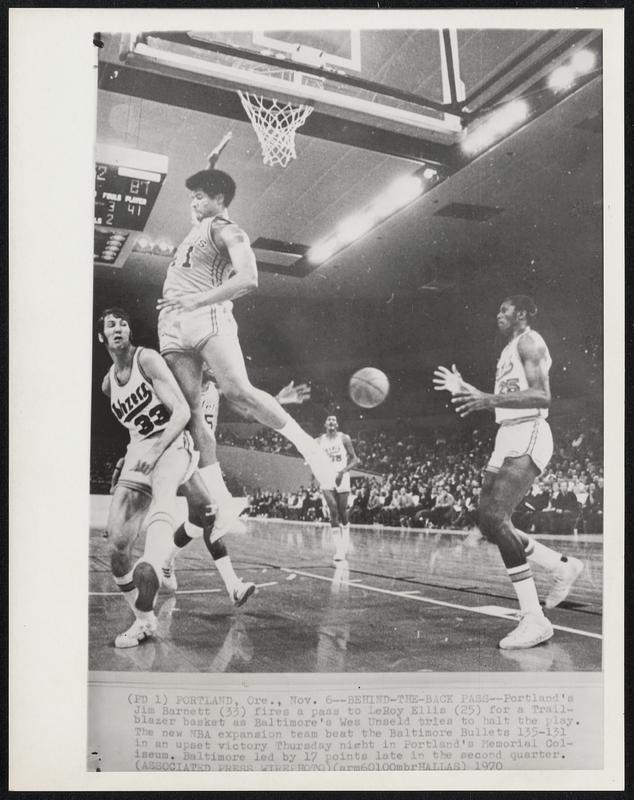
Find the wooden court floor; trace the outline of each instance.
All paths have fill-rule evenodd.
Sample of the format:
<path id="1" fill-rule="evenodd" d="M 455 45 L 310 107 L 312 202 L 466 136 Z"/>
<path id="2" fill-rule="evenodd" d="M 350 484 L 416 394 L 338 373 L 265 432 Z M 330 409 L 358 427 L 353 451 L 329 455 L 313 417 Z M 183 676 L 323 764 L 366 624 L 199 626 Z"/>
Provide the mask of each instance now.
<path id="1" fill-rule="evenodd" d="M 526 651 L 500 651 L 496 643 L 515 625 L 513 592 L 496 548 L 484 542 L 471 545 L 463 533 L 353 526 L 351 534 L 353 549 L 346 562 L 335 568 L 330 530 L 326 526 L 268 520 L 247 520 L 247 534 L 225 537 L 237 574 L 257 584 L 257 591 L 241 609 L 234 608 L 202 542 L 197 539 L 185 548 L 177 561 L 178 590 L 175 595 L 159 594 L 157 636 L 135 648 L 120 651 L 113 647 L 114 636 L 132 623 L 131 612 L 115 586 L 109 571 L 108 542 L 99 526 L 90 530 L 90 627 L 89 668 L 93 670 L 262 673 L 358 672 L 599 671 L 602 665 L 602 537 L 591 536 L 543 538 L 544 543 L 585 561 L 585 569 L 565 603 L 547 613 L 556 630 L 553 640 Z M 547 592 L 548 578 L 536 567 L 534 572 L 541 597 Z"/>

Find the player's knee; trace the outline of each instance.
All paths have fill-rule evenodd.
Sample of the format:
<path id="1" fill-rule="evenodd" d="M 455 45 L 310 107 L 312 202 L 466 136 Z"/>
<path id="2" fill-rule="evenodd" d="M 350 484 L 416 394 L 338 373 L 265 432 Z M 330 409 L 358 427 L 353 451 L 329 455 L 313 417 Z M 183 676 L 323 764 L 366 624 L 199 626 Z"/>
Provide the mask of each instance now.
<path id="1" fill-rule="evenodd" d="M 506 516 L 501 508 L 494 503 L 486 502 L 480 505 L 478 516 L 478 521 L 481 532 L 488 539 L 493 542 L 497 542 L 504 532 L 505 526 Z"/>
<path id="2" fill-rule="evenodd" d="M 109 541 L 111 546 L 111 555 L 118 554 L 128 555 L 134 540 L 133 532 L 129 530 L 124 526 L 123 528 L 116 527 L 108 528 Z"/>
<path id="3" fill-rule="evenodd" d="M 188 511 L 188 519 L 191 524 L 201 528 L 210 527 L 213 525 L 214 517 L 215 517 L 214 508 L 211 504 L 201 501 L 191 505 Z"/>

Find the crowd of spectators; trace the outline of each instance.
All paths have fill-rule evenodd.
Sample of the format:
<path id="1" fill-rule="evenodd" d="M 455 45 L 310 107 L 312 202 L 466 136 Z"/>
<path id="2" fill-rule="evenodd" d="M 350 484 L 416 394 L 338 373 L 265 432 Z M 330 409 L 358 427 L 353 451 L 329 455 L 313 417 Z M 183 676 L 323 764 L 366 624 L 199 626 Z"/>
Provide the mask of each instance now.
<path id="1" fill-rule="evenodd" d="M 493 446 L 494 426 L 477 429 L 460 426 L 446 430 L 414 429 L 403 422 L 391 430 L 362 430 L 351 437 L 365 475 L 354 479 L 350 502 L 350 521 L 357 524 L 468 529 L 475 525 L 484 469 Z M 603 532 L 603 447 L 601 429 L 586 419 L 564 422 L 552 421 L 556 448 L 549 466 L 520 504 L 513 517 L 514 525 L 528 532 L 566 534 L 578 532 L 599 533 Z M 257 491 L 249 497 L 248 515 L 311 521 L 324 520 L 326 513 L 319 488 L 313 485 L 292 493 Z M 275 432 L 263 430 L 243 439 L 221 425 L 218 438 L 221 443 L 281 454 L 297 455 L 293 446 Z M 112 446 L 94 444 L 91 474 L 91 490 L 96 493 L 108 493 L 113 466 L 121 453 Z"/>
<path id="2" fill-rule="evenodd" d="M 492 449 L 495 430 L 491 427 L 483 430 L 464 429 L 452 432 L 421 430 L 362 431 L 351 438 L 363 468 L 377 474 L 356 479 L 350 498 L 350 518 L 353 523 L 413 527 L 456 528 L 469 529 L 475 525 L 484 468 Z M 601 431 L 583 419 L 576 422 L 556 425 L 555 432 L 558 444 L 548 469 L 538 480 L 520 504 L 512 520 L 518 527 L 529 532 L 565 534 L 584 532 L 598 533 L 603 531 L 603 458 Z M 303 520 L 320 520 L 325 514 L 319 492 L 312 486 L 292 495 L 279 492 L 258 492 L 252 499 L 249 509 L 251 515 Z M 264 432 L 249 440 L 249 446 L 281 453 L 277 435 Z"/>

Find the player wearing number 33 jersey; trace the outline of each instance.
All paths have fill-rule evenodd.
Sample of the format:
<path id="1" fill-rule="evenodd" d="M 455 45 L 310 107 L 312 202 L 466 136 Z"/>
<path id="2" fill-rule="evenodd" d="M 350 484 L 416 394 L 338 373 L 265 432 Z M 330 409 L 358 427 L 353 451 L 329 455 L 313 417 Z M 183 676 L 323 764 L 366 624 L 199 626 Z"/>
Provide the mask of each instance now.
<path id="1" fill-rule="evenodd" d="M 152 382 L 143 370 L 143 355 L 154 352 L 141 347 L 135 347 L 133 353 L 129 376 L 124 382 L 117 376 L 115 363 L 110 369 L 104 383 L 109 393 L 111 410 L 120 423 L 130 432 L 130 440 L 118 484 L 123 486 L 141 491 L 151 495 L 151 476 L 133 469 L 154 446 L 158 435 L 164 431 L 170 420 L 171 414 L 158 397 Z M 187 454 L 186 469 L 178 483 L 186 482 L 192 474 L 197 464 L 198 455 L 194 450 L 193 442 L 188 431 L 182 431 L 158 460 L 164 464 L 171 462 L 174 453 L 181 451 Z M 177 462 L 183 464 L 182 458 Z"/>

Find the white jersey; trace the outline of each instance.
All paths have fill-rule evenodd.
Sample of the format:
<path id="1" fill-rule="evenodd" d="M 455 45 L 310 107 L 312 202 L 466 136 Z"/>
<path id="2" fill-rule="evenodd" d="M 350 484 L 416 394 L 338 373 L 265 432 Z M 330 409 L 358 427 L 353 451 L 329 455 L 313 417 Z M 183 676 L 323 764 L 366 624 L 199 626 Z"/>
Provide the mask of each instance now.
<path id="1" fill-rule="evenodd" d="M 125 384 L 121 384 L 115 373 L 115 364 L 109 370 L 110 394 L 110 403 L 112 411 L 118 420 L 130 433 L 131 442 L 140 441 L 164 430 L 168 423 L 171 415 L 168 409 L 162 404 L 155 391 L 151 381 L 144 373 L 139 362 L 139 357 L 143 349 L 137 346 L 133 355 L 130 375 Z"/>
<path id="2" fill-rule="evenodd" d="M 322 434 L 317 440 L 320 447 L 329 457 L 338 471 L 342 470 L 348 465 L 348 454 L 344 442 L 343 434 L 338 432 L 332 437 L 326 434 Z"/>
<path id="3" fill-rule="evenodd" d="M 206 218 L 194 226 L 177 249 L 174 257 L 168 268 L 163 288 L 163 297 L 170 298 L 180 294 L 205 292 L 222 285 L 230 275 L 233 268 L 228 254 L 220 251 L 214 241 L 213 232 L 221 227 L 232 224 L 230 220 L 220 216 Z M 229 300 L 217 305 L 224 305 L 230 310 L 233 306 Z"/>
<path id="4" fill-rule="evenodd" d="M 498 395 L 521 391 L 529 388 L 524 366 L 518 350 L 519 339 L 526 334 L 530 332 L 535 339 L 543 344 L 546 352 L 547 371 L 551 368 L 552 362 L 549 352 L 540 334 L 528 328 L 510 341 L 502 351 L 497 364 L 494 393 Z M 498 424 L 511 420 L 527 419 L 537 417 L 548 418 L 548 408 L 505 408 L 495 407 L 495 419 Z"/>
<path id="5" fill-rule="evenodd" d="M 214 433 L 217 425 L 220 396 L 217 388 L 211 380 L 201 394 L 201 402 L 204 418 Z"/>

